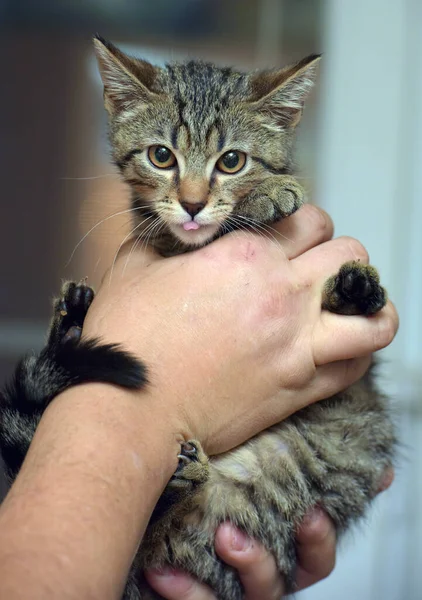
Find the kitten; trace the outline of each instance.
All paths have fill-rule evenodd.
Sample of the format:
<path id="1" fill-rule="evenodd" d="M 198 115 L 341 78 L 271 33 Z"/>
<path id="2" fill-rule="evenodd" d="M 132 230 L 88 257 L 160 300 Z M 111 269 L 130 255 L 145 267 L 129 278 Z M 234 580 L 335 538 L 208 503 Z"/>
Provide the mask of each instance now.
<path id="1" fill-rule="evenodd" d="M 111 144 L 115 163 L 131 189 L 136 231 L 166 256 L 202 246 L 233 229 L 250 227 L 260 229 L 294 213 L 305 200 L 303 190 L 293 175 L 292 146 L 305 99 L 313 83 L 318 57 L 314 55 L 280 71 L 261 71 L 248 74 L 195 61 L 159 68 L 129 57 L 99 37 L 94 40 L 104 87 L 105 107 L 109 114 Z M 331 516 L 339 535 L 364 514 L 394 456 L 395 437 L 385 398 L 378 392 L 371 371 L 346 391 L 306 408 L 226 454 L 208 459 L 199 443 L 191 439 L 181 446 L 178 468 L 161 497 L 134 562 L 124 595 L 125 600 L 160 598 L 148 586 L 142 574 L 145 568 L 167 563 L 189 571 L 212 588 L 220 600 L 241 600 L 243 591 L 235 571 L 219 560 L 214 551 L 214 533 L 219 523 L 228 518 L 272 551 L 289 590 L 294 590 L 296 559 L 295 528 L 310 507 L 319 505 Z M 106 381 L 131 388 L 141 388 L 147 380 L 146 368 L 116 346 L 103 346 L 97 341 L 79 342 L 83 321 L 94 294 L 85 284 L 66 284 L 56 304 L 47 346 L 40 355 L 22 359 L 12 383 L 3 393 L 0 429 L 0 446 L 10 481 L 16 476 L 45 406 L 62 390 L 79 382 Z M 387 298 L 374 268 L 354 262 L 347 263 L 326 282 L 322 307 L 343 314 L 373 315 L 384 307 Z"/>

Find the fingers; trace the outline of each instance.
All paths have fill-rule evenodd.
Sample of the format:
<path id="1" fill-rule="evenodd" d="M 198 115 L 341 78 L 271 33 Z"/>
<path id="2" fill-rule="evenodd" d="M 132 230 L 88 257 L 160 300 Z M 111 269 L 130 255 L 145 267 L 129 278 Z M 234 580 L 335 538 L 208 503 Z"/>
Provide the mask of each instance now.
<path id="1" fill-rule="evenodd" d="M 344 390 L 363 377 L 371 364 L 372 360 L 372 356 L 365 357 L 334 362 L 318 367 L 314 381 L 308 387 L 307 391 L 312 401 L 318 401 L 330 397 Z M 304 398 L 304 407 L 308 404 L 307 398 Z"/>
<path id="2" fill-rule="evenodd" d="M 311 249 L 294 260 L 294 264 L 295 268 L 299 269 L 299 273 L 312 281 L 316 281 L 321 280 L 325 282 L 331 275 L 335 274 L 344 263 L 352 260 L 356 260 L 365 264 L 369 264 L 369 257 L 367 252 L 363 245 L 356 239 L 344 236 L 321 244 Z"/>
<path id="3" fill-rule="evenodd" d="M 222 560 L 236 569 L 245 591 L 244 600 L 280 600 L 284 592 L 282 578 L 278 572 L 274 558 L 261 544 L 249 538 L 245 534 L 229 523 L 223 523 L 217 530 L 215 541 L 216 551 Z M 152 570 L 145 573 L 146 578 L 152 588 L 167 600 L 218 600 L 207 586 L 200 584 L 193 578 L 181 572 L 166 568 L 162 570 Z"/>
<path id="4" fill-rule="evenodd" d="M 385 491 L 390 487 L 394 480 L 395 475 L 393 467 L 390 467 L 385 471 L 378 489 L 378 493 L 381 493 Z"/>
<path id="5" fill-rule="evenodd" d="M 386 306 L 378 313 L 369 317 L 337 315 L 328 311 L 322 311 L 321 316 L 315 328 L 313 340 L 314 358 L 316 365 L 323 365 L 330 362 L 365 356 L 388 346 L 392 341 L 398 329 L 399 323 L 397 311 L 392 303 L 388 302 Z"/>
<path id="6" fill-rule="evenodd" d="M 199 583 L 192 577 L 180 571 L 178 571 L 168 568 L 160 570 L 151 570 L 145 572 L 145 576 L 148 582 L 155 591 L 167 600 L 217 600 L 217 598 L 213 593 L 208 586 Z"/>
<path id="7" fill-rule="evenodd" d="M 298 563 L 296 583 L 299 591 L 327 577 L 334 570 L 336 555 L 336 535 L 334 525 L 326 514 L 320 508 L 316 507 L 307 514 L 297 532 L 297 545 Z"/>
<path id="8" fill-rule="evenodd" d="M 329 215 L 321 209 L 311 205 L 304 205 L 295 213 L 286 219 L 281 220 L 270 228 L 267 235 L 262 229 L 262 235 L 257 236 L 259 239 L 268 238 L 268 241 L 274 242 L 275 238 L 282 250 L 283 254 L 288 260 L 297 257 L 306 251 L 330 239 L 333 234 L 333 224 Z M 241 241 L 245 242 L 245 231 L 240 237 L 239 232 L 233 232 L 213 242 L 212 246 L 230 244 L 233 236 L 238 236 Z M 278 247 L 272 243 L 268 246 L 273 252 Z M 280 251 L 277 254 L 277 260 L 279 260 Z"/>
<path id="9" fill-rule="evenodd" d="M 291 216 L 276 223 L 272 228 L 280 234 L 280 242 L 286 254 L 289 259 L 295 258 L 312 248 L 331 239 L 334 231 L 333 223 L 329 215 L 321 209 L 307 203 Z"/>
<path id="10" fill-rule="evenodd" d="M 216 532 L 215 546 L 216 550 L 222 560 L 236 569 L 245 590 L 244 600 L 280 600 L 284 592 L 282 579 L 278 572 L 274 558 L 261 544 L 249 538 L 242 532 L 229 523 L 223 523 Z"/>
<path id="11" fill-rule="evenodd" d="M 336 559 L 336 534 L 334 525 L 326 513 L 320 507 L 315 507 L 306 515 L 296 533 L 298 563 L 296 579 L 297 591 L 302 590 L 327 577 L 334 570 Z M 394 478 L 394 469 L 391 467 L 385 471 L 378 490 L 378 493 L 385 491 L 391 484 Z"/>

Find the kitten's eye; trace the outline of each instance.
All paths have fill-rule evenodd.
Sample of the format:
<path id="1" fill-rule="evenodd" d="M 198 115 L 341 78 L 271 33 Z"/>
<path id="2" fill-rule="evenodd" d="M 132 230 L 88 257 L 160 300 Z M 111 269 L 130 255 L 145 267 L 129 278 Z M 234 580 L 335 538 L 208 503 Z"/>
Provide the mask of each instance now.
<path id="1" fill-rule="evenodd" d="M 174 154 L 166 146 L 155 145 L 148 148 L 148 157 L 152 164 L 156 167 L 165 169 L 173 167 L 176 163 L 176 158 Z"/>
<path id="2" fill-rule="evenodd" d="M 240 151 L 234 150 L 230 150 L 222 155 L 219 159 L 216 164 L 217 169 L 222 172 L 227 174 L 231 174 L 238 173 L 244 166 L 246 162 L 246 154 Z"/>

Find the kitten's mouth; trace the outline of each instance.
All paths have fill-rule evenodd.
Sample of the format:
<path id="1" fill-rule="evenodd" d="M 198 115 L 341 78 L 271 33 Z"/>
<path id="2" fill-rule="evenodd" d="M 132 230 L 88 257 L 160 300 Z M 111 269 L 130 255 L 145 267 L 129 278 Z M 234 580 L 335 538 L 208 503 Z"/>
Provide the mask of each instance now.
<path id="1" fill-rule="evenodd" d="M 200 224 L 192 220 L 185 223 L 184 222 L 182 226 L 185 231 L 198 230 L 201 226 Z"/>
<path id="2" fill-rule="evenodd" d="M 201 246 L 212 240 L 219 228 L 219 223 L 201 224 L 193 220 L 187 222 L 179 224 L 171 224 L 169 227 L 175 237 L 188 246 Z"/>

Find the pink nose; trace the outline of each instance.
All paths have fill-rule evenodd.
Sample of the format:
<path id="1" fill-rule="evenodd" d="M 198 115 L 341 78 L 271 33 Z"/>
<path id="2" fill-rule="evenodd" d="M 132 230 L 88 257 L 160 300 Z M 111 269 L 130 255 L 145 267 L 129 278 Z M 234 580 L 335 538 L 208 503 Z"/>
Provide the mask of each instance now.
<path id="1" fill-rule="evenodd" d="M 180 203 L 181 205 L 188 214 L 193 218 L 205 207 L 206 203 L 207 202 L 201 202 L 193 203 L 185 201 L 181 201 Z"/>

